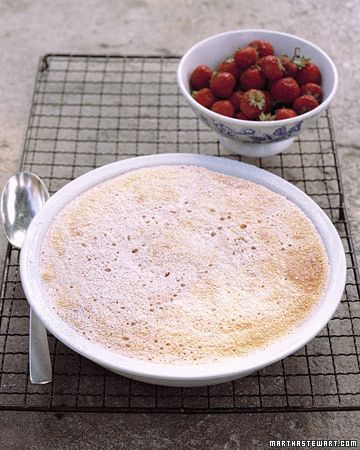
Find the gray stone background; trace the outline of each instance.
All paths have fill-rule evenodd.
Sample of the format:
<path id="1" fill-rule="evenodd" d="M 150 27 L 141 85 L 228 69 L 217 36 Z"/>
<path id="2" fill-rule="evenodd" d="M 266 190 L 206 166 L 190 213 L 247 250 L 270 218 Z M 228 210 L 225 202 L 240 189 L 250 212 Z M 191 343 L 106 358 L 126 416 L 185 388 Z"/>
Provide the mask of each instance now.
<path id="1" fill-rule="evenodd" d="M 180 55 L 197 41 L 216 33 L 239 28 L 264 28 L 288 32 L 299 35 L 319 45 L 333 58 L 339 70 L 340 86 L 332 110 L 345 190 L 345 197 L 357 254 L 360 250 L 359 219 L 360 213 L 359 152 L 360 129 L 357 124 L 360 113 L 358 89 L 360 62 L 357 43 L 359 37 L 360 1 L 318 0 L 277 1 L 263 0 L 241 1 L 227 0 L 174 2 L 163 0 L 62 0 L 0 0 L 0 37 L 2 45 L 0 55 L 0 187 L 17 168 L 29 112 L 35 73 L 39 57 L 46 52 Z M 275 414 L 242 414 L 226 416 L 127 415 L 119 414 L 66 414 L 61 417 L 46 413 L 4 412 L 0 413 L 0 449 L 131 449 L 266 449 L 270 438 L 360 438 L 359 412 L 338 412 Z M 0 235 L 0 268 L 1 270 L 6 240 Z"/>

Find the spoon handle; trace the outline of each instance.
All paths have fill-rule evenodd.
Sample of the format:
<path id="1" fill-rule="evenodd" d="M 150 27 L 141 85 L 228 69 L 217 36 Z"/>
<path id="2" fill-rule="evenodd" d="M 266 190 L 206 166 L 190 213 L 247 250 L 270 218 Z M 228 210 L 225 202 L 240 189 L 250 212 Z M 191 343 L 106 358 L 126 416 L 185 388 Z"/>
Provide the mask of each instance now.
<path id="1" fill-rule="evenodd" d="M 46 384 L 52 382 L 52 370 L 48 342 L 47 333 L 45 328 L 31 308 L 30 309 L 30 319 L 29 342 L 29 356 L 30 378 L 31 383 L 36 384 Z"/>

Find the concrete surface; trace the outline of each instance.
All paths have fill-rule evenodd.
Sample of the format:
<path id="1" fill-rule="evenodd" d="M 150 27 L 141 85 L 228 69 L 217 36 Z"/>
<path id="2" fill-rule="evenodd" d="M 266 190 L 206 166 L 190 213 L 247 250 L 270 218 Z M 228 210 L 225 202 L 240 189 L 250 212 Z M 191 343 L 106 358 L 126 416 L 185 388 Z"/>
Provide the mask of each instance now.
<path id="1" fill-rule="evenodd" d="M 262 0 L 235 2 L 231 0 L 194 2 L 187 0 L 178 3 L 162 0 L 84 0 L 78 1 L 0 0 L 0 37 L 2 44 L 0 59 L 0 124 L 0 186 L 17 167 L 29 110 L 36 66 L 39 56 L 48 52 L 147 54 L 181 54 L 195 42 L 212 34 L 232 29 L 256 27 L 287 31 L 304 37 L 316 43 L 332 56 L 339 70 L 340 88 L 332 108 L 337 140 L 341 159 L 346 198 L 357 254 L 360 249 L 360 185 L 358 178 L 360 163 L 358 158 L 360 129 L 357 125 L 360 110 L 357 88 L 357 74 L 360 68 L 360 61 L 357 56 L 358 26 L 360 19 L 360 5 L 358 1 L 299 0 L 295 2 Z M 208 416 L 140 416 L 67 414 L 61 421 L 49 414 L 0 412 L 0 449 L 101 448 L 228 448 L 266 448 L 265 440 L 275 433 L 280 437 L 293 432 L 303 438 L 321 437 L 359 437 L 359 413 L 292 414 L 286 415 L 237 415 L 224 417 Z M 3 261 L 4 239 L 0 237 L 0 261 Z M 51 445 L 45 440 L 51 437 Z"/>
<path id="2" fill-rule="evenodd" d="M 0 415 L 0 441 L 2 450 L 113 450 L 129 449 L 143 450 L 164 449 L 193 450 L 243 450 L 254 449 L 258 450 L 269 449 L 269 440 L 306 439 L 360 439 L 358 426 L 360 418 L 360 411 L 352 414 L 331 412 L 309 415 L 305 413 L 293 414 L 270 414 L 210 415 L 180 415 L 106 414 L 68 414 L 7 412 Z"/>

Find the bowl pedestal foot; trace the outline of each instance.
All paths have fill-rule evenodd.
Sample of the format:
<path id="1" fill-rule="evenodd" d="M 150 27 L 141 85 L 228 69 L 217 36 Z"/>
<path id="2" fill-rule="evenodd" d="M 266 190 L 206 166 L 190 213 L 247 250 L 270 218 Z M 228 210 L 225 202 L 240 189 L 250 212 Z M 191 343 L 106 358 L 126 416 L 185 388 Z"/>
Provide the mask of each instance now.
<path id="1" fill-rule="evenodd" d="M 263 143 L 259 144 L 255 143 L 248 143 L 237 141 L 222 136 L 218 136 L 221 143 L 225 148 L 243 156 L 254 157 L 263 157 L 268 156 L 275 155 L 282 152 L 288 148 L 294 141 L 294 137 L 282 141 L 271 143 Z"/>

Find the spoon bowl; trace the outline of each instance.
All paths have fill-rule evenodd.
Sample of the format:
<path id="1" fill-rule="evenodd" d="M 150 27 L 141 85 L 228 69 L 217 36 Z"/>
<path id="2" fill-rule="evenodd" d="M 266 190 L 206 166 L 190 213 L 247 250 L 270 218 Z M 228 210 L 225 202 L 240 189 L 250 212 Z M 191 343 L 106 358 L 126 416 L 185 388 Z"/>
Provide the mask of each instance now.
<path id="1" fill-rule="evenodd" d="M 32 220 L 36 214 L 49 198 L 49 194 L 45 185 L 39 177 L 31 173 L 25 172 L 19 172 L 9 178 L 2 192 L 0 203 L 0 217 L 4 232 L 9 242 L 16 248 L 21 248 L 25 238 L 26 231 Z"/>

